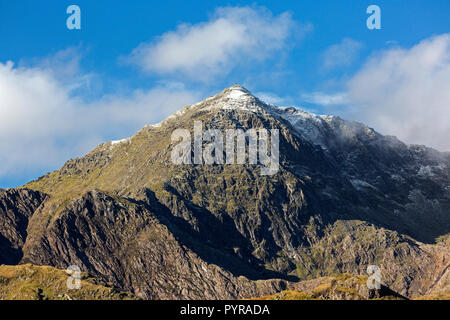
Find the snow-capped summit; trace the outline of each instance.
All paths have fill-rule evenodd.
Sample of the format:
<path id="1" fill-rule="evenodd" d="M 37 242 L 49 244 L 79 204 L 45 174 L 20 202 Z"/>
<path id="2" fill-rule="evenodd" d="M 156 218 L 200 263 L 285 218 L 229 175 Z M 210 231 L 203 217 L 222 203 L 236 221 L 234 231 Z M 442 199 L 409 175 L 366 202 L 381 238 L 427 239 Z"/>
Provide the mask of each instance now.
<path id="1" fill-rule="evenodd" d="M 216 108 L 220 108 L 226 110 L 235 110 L 258 111 L 261 106 L 258 102 L 256 97 L 248 90 L 242 86 L 235 84 L 230 87 L 225 89 L 220 93 L 210 99 L 204 100 L 209 102 L 208 107 Z"/>
<path id="2" fill-rule="evenodd" d="M 189 111 L 202 110 L 206 111 L 217 110 L 222 110 L 232 112 L 249 112 L 262 115 L 265 114 L 286 121 L 291 124 L 296 133 L 312 143 L 319 145 L 325 149 L 329 149 L 330 135 L 333 144 L 335 140 L 333 136 L 339 135 L 348 139 L 361 138 L 364 140 L 376 138 L 375 131 L 363 124 L 344 120 L 336 116 L 318 115 L 311 113 L 296 107 L 282 107 L 273 105 L 265 102 L 255 96 L 246 88 L 238 84 L 234 84 L 216 95 L 209 97 L 202 101 L 192 105 L 189 105 L 170 116 L 165 120 L 158 124 L 150 126 L 156 128 L 167 122 L 182 116 Z"/>
<path id="3" fill-rule="evenodd" d="M 228 98 L 233 99 L 240 99 L 244 98 L 245 99 L 249 97 L 247 96 L 253 96 L 250 91 L 243 87 L 238 84 L 234 84 L 234 85 L 230 87 L 225 89 L 222 93 L 223 94 Z"/>

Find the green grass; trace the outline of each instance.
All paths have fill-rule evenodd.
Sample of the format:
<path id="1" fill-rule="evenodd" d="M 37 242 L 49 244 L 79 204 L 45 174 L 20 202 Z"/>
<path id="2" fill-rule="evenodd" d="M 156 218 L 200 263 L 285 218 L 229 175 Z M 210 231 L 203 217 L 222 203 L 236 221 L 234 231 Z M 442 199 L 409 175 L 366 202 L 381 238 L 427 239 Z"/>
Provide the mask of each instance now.
<path id="1" fill-rule="evenodd" d="M 38 266 L 28 264 L 24 265 L 12 266 L 0 265 L 0 299 L 3 300 L 113 300 L 134 299 L 131 294 L 119 291 L 113 288 L 98 284 L 93 279 L 88 278 L 86 274 L 82 274 L 81 287 L 79 290 L 74 289 L 70 290 L 67 286 L 67 280 L 69 276 L 65 271 L 47 266 Z"/>

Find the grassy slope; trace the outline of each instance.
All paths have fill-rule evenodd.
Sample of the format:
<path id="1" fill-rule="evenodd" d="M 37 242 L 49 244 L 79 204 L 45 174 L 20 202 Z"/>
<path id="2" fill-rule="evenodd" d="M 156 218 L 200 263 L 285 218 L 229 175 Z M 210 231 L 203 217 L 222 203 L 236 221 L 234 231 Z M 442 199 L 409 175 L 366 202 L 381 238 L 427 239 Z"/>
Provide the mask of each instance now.
<path id="1" fill-rule="evenodd" d="M 366 284 L 367 276 L 359 276 L 347 274 L 342 274 L 335 277 L 325 277 L 298 283 L 298 288 L 294 288 L 272 295 L 256 298 L 254 300 L 326 300 L 335 299 L 339 300 L 343 298 L 347 300 L 395 300 L 403 298 L 396 296 L 394 292 L 386 291 L 371 298 L 368 296 L 368 292 Z M 441 292 L 427 295 L 416 298 L 413 300 L 450 300 L 450 292 Z"/>
<path id="2" fill-rule="evenodd" d="M 12 266 L 0 265 L 0 299 L 3 300 L 115 300 L 132 299 L 131 295 L 127 293 L 117 291 L 116 289 L 98 284 L 92 279 L 87 278 L 82 274 L 81 287 L 79 290 L 68 290 L 67 285 L 68 274 L 65 271 L 46 266 L 36 266 L 27 264 L 25 265 Z"/>

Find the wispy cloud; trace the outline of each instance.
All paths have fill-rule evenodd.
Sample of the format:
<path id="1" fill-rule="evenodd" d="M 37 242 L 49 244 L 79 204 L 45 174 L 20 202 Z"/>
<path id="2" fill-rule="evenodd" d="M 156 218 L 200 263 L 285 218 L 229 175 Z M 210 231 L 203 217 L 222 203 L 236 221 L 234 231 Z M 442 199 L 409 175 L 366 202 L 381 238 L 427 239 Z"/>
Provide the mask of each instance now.
<path id="1" fill-rule="evenodd" d="M 51 68 L 52 63 L 44 61 L 35 66 L 17 67 L 12 62 L 0 63 L 0 164 L 0 186 L 3 177 L 24 174 L 41 170 L 53 169 L 72 157 L 82 155 L 101 142 L 130 135 L 146 124 L 158 122 L 185 105 L 200 100 L 201 94 L 186 89 L 181 85 L 161 85 L 148 90 L 137 90 L 128 96 L 109 95 L 88 103 L 76 94 L 77 85 L 60 76 L 60 70 Z M 78 82 L 84 75 L 76 68 L 72 70 L 76 74 L 73 81 Z M 56 58 L 54 66 L 58 66 Z"/>
<path id="2" fill-rule="evenodd" d="M 360 52 L 363 47 L 361 43 L 355 40 L 348 38 L 344 38 L 340 43 L 332 45 L 326 49 L 322 56 L 322 70 L 326 71 L 334 69 L 341 67 L 347 67 L 351 65 L 358 57 Z"/>
<path id="3" fill-rule="evenodd" d="M 269 92 L 256 92 L 255 95 L 256 96 L 264 102 L 276 105 L 281 105 L 286 103 L 287 101 L 287 99 L 279 96 L 273 93 Z"/>
<path id="4" fill-rule="evenodd" d="M 180 24 L 176 30 L 165 33 L 153 41 L 140 44 L 132 53 L 128 60 L 149 72 L 166 75 L 181 74 L 195 80 L 208 80 L 211 76 L 219 74 L 225 75 L 236 66 L 243 65 L 254 62 L 261 62 L 280 50 L 286 47 L 287 41 L 294 31 L 297 35 L 308 30 L 309 26 L 300 27 L 293 19 L 290 13 L 285 12 L 275 17 L 268 9 L 260 7 L 256 8 L 246 7 L 226 7 L 216 9 L 209 21 L 196 24 Z"/>
<path id="5" fill-rule="evenodd" d="M 332 94 L 321 92 L 313 92 L 315 93 L 304 94 L 303 93 L 301 97 L 303 101 L 314 104 L 325 106 L 330 106 L 343 105 L 348 103 L 348 98 L 346 93 L 336 93 Z"/>

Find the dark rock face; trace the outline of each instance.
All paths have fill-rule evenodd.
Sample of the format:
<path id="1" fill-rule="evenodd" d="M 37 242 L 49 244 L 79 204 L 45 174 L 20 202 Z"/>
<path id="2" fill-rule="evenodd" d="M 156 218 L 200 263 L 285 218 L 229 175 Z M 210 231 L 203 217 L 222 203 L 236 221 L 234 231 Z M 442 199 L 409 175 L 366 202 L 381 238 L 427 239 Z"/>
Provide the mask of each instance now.
<path id="1" fill-rule="evenodd" d="M 39 192 L 25 189 L 11 189 L 7 190 L 0 190 L 0 264 L 17 264 L 20 260 L 22 256 L 22 248 L 25 242 L 27 235 L 27 228 L 29 219 L 35 211 L 45 199 L 47 196 Z"/>
<path id="2" fill-rule="evenodd" d="M 113 197 L 94 191 L 86 194 L 81 198 L 70 203 L 58 219 L 43 234 L 38 245 L 27 248 L 22 263 L 32 262 L 39 265 L 53 265 L 64 269 L 71 265 L 76 265 L 98 278 L 146 299 L 219 299 L 246 298 L 268 294 L 286 287 L 286 282 L 281 280 L 250 281 L 243 277 L 238 278 L 217 265 L 209 264 L 203 260 L 182 242 L 187 241 L 196 244 L 196 249 L 209 252 L 212 257 L 215 253 L 213 248 L 208 248 L 197 239 L 183 239 L 177 240 L 173 233 L 184 234 L 170 218 L 153 212 L 151 203 L 143 203 L 123 198 Z M 222 252 L 217 251 L 218 258 L 226 259 Z"/>

